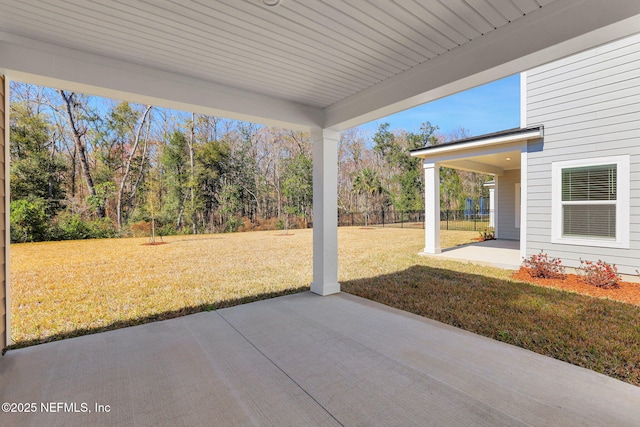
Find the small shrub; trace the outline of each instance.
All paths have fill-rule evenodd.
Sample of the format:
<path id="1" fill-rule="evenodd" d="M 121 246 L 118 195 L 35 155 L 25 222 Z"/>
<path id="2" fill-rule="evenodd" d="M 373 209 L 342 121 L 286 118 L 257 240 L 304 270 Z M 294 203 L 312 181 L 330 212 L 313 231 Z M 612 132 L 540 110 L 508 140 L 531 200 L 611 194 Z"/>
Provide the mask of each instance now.
<path id="1" fill-rule="evenodd" d="M 233 217 L 228 218 L 222 225 L 221 231 L 226 233 L 227 232 L 236 232 L 243 224 L 243 223 L 242 219 L 236 216 L 231 216 Z"/>
<path id="2" fill-rule="evenodd" d="M 89 238 L 99 239 L 104 238 L 112 238 L 117 237 L 118 234 L 115 226 L 113 222 L 110 218 L 99 218 L 94 220 L 87 222 L 87 227 L 89 231 Z"/>
<path id="3" fill-rule="evenodd" d="M 304 217 L 300 216 L 291 216 L 289 219 L 289 229 L 303 229 L 307 228 L 307 222 L 306 222 Z"/>
<path id="4" fill-rule="evenodd" d="M 618 273 L 618 267 L 614 264 L 610 264 L 600 260 L 593 262 L 580 259 L 580 267 L 577 269 L 580 274 L 583 281 L 587 284 L 606 289 L 615 288 L 619 287 L 619 282 L 621 281 L 621 277 Z"/>
<path id="5" fill-rule="evenodd" d="M 484 229 L 479 231 L 480 237 L 482 241 L 492 240 L 495 239 L 495 232 L 494 227 L 488 227 Z"/>
<path id="6" fill-rule="evenodd" d="M 46 202 L 43 198 L 33 198 L 10 201 L 10 232 L 11 242 L 30 242 L 47 240 L 48 236 L 49 219 L 46 213 Z"/>
<path id="7" fill-rule="evenodd" d="M 63 212 L 56 217 L 55 227 L 51 233 L 51 240 L 71 240 L 92 239 L 109 238 L 116 237 L 117 231 L 111 219 L 107 218 L 100 218 L 92 220 L 85 220 L 78 214 L 72 214 L 67 212 Z"/>
<path id="8" fill-rule="evenodd" d="M 167 236 L 176 235 L 179 233 L 178 232 L 174 224 L 167 224 L 161 225 L 157 224 L 156 227 L 156 235 L 159 236 Z"/>
<path id="9" fill-rule="evenodd" d="M 534 254 L 523 260 L 523 267 L 527 269 L 531 277 L 537 278 L 560 279 L 564 279 L 565 275 L 565 269 L 560 259 L 550 257 L 545 253 L 541 251 L 539 254 Z"/>
<path id="10" fill-rule="evenodd" d="M 79 214 L 71 214 L 67 212 L 62 212 L 57 219 L 57 237 L 61 240 L 77 240 L 92 238 L 87 222 L 83 221 Z"/>
<path id="11" fill-rule="evenodd" d="M 266 219 L 259 221 L 259 226 L 255 229 L 260 231 L 267 230 L 278 230 L 278 218 L 276 217 L 271 217 L 273 218 Z"/>
<path id="12" fill-rule="evenodd" d="M 134 237 L 147 237 L 151 235 L 151 223 L 144 220 L 143 220 L 130 224 L 130 231 Z"/>
<path id="13" fill-rule="evenodd" d="M 240 232 L 244 232 L 253 231 L 256 229 L 257 225 L 252 222 L 251 221 L 246 215 L 242 219 L 243 224 L 238 227 L 238 231 Z"/>

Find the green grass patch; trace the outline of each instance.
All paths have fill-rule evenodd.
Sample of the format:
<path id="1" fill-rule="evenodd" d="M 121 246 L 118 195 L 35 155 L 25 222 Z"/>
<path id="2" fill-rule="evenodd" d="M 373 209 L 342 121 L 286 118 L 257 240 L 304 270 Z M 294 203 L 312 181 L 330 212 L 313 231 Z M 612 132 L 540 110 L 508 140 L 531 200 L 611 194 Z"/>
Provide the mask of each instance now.
<path id="1" fill-rule="evenodd" d="M 483 275 L 426 266 L 413 266 L 405 270 L 375 277 L 342 282 L 342 289 L 347 292 L 517 346 L 602 373 L 635 385 L 640 385 L 640 307 L 632 305 Z"/>

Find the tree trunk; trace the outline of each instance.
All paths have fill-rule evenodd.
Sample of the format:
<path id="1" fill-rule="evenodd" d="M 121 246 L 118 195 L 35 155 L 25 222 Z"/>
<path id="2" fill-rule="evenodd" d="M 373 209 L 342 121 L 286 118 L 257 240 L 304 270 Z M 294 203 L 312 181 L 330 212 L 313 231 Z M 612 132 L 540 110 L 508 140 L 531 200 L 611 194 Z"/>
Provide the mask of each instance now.
<path id="1" fill-rule="evenodd" d="M 192 113 L 191 134 L 190 132 L 189 145 L 190 167 L 190 185 L 189 183 L 190 191 L 191 206 L 192 224 L 192 231 L 194 235 L 197 234 L 197 215 L 195 209 L 195 193 L 194 189 L 195 183 L 195 157 L 194 153 L 195 133 L 195 113 Z"/>
<path id="2" fill-rule="evenodd" d="M 143 127 L 147 117 L 151 109 L 151 105 L 147 105 L 144 113 L 139 124 L 134 137 L 134 143 L 130 153 L 129 154 L 126 161 L 125 170 L 120 185 L 117 197 L 117 220 L 118 230 L 121 230 L 122 226 L 123 212 L 122 212 L 124 192 L 127 180 L 129 176 L 132 162 L 138 147 Z"/>
<path id="3" fill-rule="evenodd" d="M 54 180 L 54 172 L 55 150 L 55 141 L 52 140 L 51 144 L 51 148 L 49 161 L 48 182 L 48 198 L 50 204 L 53 198 Z"/>
<path id="4" fill-rule="evenodd" d="M 128 198 L 127 203 L 127 211 L 131 212 L 134 196 L 141 181 L 144 175 L 144 165 L 145 159 L 147 155 L 148 149 L 148 136 L 150 132 L 150 119 L 147 123 L 147 138 L 145 138 L 144 143 L 143 150 L 141 158 L 142 158 L 138 175 L 131 189 L 131 197 Z"/>
<path id="5" fill-rule="evenodd" d="M 177 231 L 181 231 L 182 225 L 184 213 L 186 201 L 188 196 L 186 194 L 182 199 L 177 220 L 177 224 L 176 225 Z"/>
<path id="6" fill-rule="evenodd" d="M 368 227 L 368 218 L 369 212 L 368 199 L 368 195 L 365 194 L 365 227 Z"/>
<path id="7" fill-rule="evenodd" d="M 77 153 L 77 148 L 74 143 L 74 147 L 73 152 L 70 156 L 72 164 L 71 171 L 71 193 L 73 198 L 75 198 L 76 194 L 76 185 Z"/>
<path id="8" fill-rule="evenodd" d="M 67 120 L 70 126 L 72 135 L 77 153 L 79 154 L 82 172 L 89 192 L 91 196 L 96 196 L 96 192 L 87 157 L 86 147 L 82 139 L 84 132 L 79 131 L 76 125 L 72 109 L 74 92 L 68 94 L 62 90 L 57 90 L 65 102 L 67 116 Z M 96 214 L 101 218 L 105 218 L 105 211 L 103 206 L 96 206 Z"/>

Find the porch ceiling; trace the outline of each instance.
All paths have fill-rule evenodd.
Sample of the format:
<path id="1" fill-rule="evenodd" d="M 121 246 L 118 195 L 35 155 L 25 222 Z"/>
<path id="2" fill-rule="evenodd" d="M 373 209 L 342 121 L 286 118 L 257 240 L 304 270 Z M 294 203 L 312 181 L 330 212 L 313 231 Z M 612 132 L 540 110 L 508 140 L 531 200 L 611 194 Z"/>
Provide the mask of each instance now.
<path id="1" fill-rule="evenodd" d="M 261 0 L 178 1 L 172 0 L 113 1 L 109 0 L 69 0 L 50 2 L 35 0 L 0 0 L 0 71 L 14 78 L 94 93 L 266 123 L 299 127 L 332 127 L 339 130 L 475 86 L 637 31 L 640 24 L 640 2 L 625 0 L 496 0 L 438 1 L 344 0 L 306 1 L 282 0 L 278 7 L 266 7 Z"/>
<path id="2" fill-rule="evenodd" d="M 414 2 L 396 4 L 380 0 L 354 2 L 345 0 L 305 1 L 283 0 L 279 7 L 265 7 L 261 0 L 244 1 L 232 0 L 208 2 L 145 1 L 75 0 L 48 2 L 29 0 L 17 2 L 11 0 L 3 2 L 9 10 L 1 16 L 0 25 L 8 32 L 127 61 L 151 65 L 172 72 L 242 88 L 317 107 L 325 107 L 471 41 L 521 18 L 550 2 L 546 0 L 478 2 L 475 8 L 464 2 L 454 2 L 448 7 L 434 1 L 428 5 Z"/>
<path id="3" fill-rule="evenodd" d="M 482 173 L 489 173 L 495 175 L 502 175 L 507 170 L 518 170 L 521 166 L 521 150 L 515 150 L 513 151 L 507 151 L 499 153 L 495 153 L 448 161 L 442 162 L 441 165 L 450 168 Z"/>

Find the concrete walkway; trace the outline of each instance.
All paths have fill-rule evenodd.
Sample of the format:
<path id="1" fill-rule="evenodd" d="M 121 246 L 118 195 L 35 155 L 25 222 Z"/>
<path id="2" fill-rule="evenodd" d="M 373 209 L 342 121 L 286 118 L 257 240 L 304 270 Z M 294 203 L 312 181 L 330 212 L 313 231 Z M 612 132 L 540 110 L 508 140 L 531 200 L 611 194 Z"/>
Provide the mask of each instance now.
<path id="1" fill-rule="evenodd" d="M 637 426 L 640 419 L 640 388 L 549 358 L 347 294 L 324 297 L 303 293 L 200 314 L 11 351 L 0 359 L 0 402 L 35 403 L 35 413 L 14 414 L 0 413 L 0 426 L 106 425 L 169 426 L 259 425 L 292 426 L 344 425 L 543 426 Z"/>
<path id="2" fill-rule="evenodd" d="M 440 254 L 421 254 L 423 255 L 471 263 L 480 265 L 484 265 L 513 270 L 518 270 L 522 262 L 520 255 L 520 242 L 512 240 L 492 240 L 443 249 Z"/>

